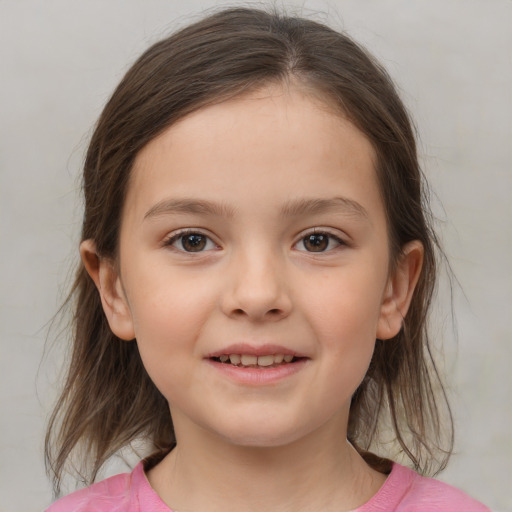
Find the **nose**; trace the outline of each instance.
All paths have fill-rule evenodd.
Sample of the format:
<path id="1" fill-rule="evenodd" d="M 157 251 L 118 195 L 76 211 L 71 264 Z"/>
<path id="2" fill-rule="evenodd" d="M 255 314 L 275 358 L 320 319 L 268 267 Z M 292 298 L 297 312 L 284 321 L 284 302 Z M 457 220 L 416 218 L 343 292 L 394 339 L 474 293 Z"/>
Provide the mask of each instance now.
<path id="1" fill-rule="evenodd" d="M 222 300 L 222 307 L 225 314 L 232 318 L 244 318 L 254 322 L 277 321 L 285 318 L 291 313 L 292 303 L 285 271 L 279 257 L 272 253 L 263 254 L 261 250 L 256 253 L 242 255 L 230 263 L 230 269 L 225 279 L 226 288 Z"/>

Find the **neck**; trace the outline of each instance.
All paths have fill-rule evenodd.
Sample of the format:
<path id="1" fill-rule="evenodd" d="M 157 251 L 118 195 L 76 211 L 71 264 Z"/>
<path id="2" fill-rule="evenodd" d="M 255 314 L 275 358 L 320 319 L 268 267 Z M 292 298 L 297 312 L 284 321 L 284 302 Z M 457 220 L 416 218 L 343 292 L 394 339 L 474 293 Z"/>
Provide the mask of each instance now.
<path id="1" fill-rule="evenodd" d="M 210 433 L 202 432 L 200 436 L 192 433 L 178 437 L 177 447 L 159 464 L 148 473 L 150 483 L 166 504 L 175 511 L 226 512 L 273 510 L 301 512 L 312 511 L 335 511 L 351 510 L 363 504 L 373 496 L 384 482 L 385 476 L 370 469 L 340 432 L 315 432 L 299 441 L 284 446 L 260 448 L 234 445 L 218 439 Z"/>

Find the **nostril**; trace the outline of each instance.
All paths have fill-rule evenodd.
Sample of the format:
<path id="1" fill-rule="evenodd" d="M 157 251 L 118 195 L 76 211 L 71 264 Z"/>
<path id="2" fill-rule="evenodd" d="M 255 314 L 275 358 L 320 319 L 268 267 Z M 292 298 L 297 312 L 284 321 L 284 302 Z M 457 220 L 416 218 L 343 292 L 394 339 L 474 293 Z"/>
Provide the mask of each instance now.
<path id="1" fill-rule="evenodd" d="M 277 308 L 272 308 L 274 309 L 270 309 L 263 315 L 269 318 L 277 318 L 281 317 L 283 313 L 281 309 Z M 232 315 L 235 317 L 242 317 L 247 316 L 247 312 L 242 309 L 243 308 L 238 308 L 233 310 Z"/>

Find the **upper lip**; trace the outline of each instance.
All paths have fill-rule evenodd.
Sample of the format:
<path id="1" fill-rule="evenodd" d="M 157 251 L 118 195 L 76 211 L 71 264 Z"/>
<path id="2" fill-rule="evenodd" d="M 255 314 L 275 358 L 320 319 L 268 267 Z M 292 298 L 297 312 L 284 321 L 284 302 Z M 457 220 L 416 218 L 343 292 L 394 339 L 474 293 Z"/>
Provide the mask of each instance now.
<path id="1" fill-rule="evenodd" d="M 232 344 L 221 349 L 210 353 L 205 357 L 209 358 L 220 357 L 220 356 L 234 354 L 259 356 L 280 354 L 285 355 L 291 355 L 297 357 L 306 357 L 304 354 L 277 344 L 269 344 L 255 345 L 243 343 L 238 343 L 236 344 Z"/>

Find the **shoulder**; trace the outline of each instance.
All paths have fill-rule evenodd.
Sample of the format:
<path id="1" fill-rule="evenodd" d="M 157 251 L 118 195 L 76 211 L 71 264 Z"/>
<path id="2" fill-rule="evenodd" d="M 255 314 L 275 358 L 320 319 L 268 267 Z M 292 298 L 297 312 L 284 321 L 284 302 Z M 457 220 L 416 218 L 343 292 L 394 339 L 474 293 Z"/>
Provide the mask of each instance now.
<path id="1" fill-rule="evenodd" d="M 81 489 L 61 498 L 48 508 L 46 512 L 88 512 L 92 511 L 99 512 L 138 512 L 139 510 L 137 503 L 136 492 L 136 484 L 138 479 L 143 473 L 142 463 L 139 463 L 132 473 L 120 474 L 94 484 L 86 488 Z"/>
<path id="2" fill-rule="evenodd" d="M 398 487 L 404 483 L 403 492 L 397 512 L 450 512 L 454 511 L 475 512 L 489 512 L 491 510 L 464 492 L 450 485 L 435 479 L 420 476 L 410 469 L 394 463 L 392 474 L 394 473 L 395 481 Z"/>

